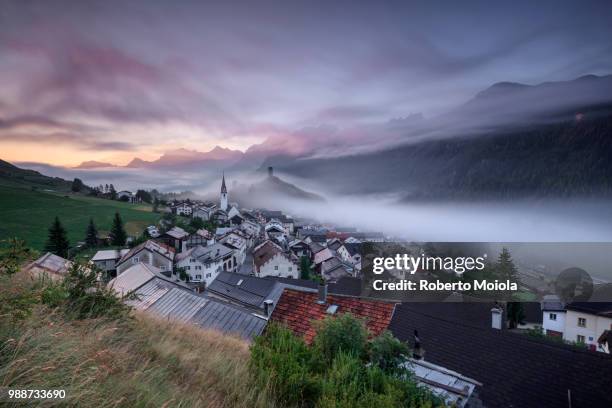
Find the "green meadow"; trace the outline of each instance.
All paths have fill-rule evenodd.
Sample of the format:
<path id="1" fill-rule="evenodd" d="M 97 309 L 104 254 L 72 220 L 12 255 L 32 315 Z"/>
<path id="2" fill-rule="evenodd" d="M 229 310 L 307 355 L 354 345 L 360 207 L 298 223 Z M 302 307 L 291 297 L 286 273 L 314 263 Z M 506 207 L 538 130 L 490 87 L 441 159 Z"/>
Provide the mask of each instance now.
<path id="1" fill-rule="evenodd" d="M 24 239 L 31 248 L 42 250 L 46 241 L 48 229 L 56 215 L 59 219 L 68 233 L 68 237 L 71 245 L 84 240 L 86 227 L 92 217 L 100 233 L 109 232 L 115 212 L 119 212 L 129 235 L 139 235 L 146 226 L 155 223 L 159 218 L 159 214 L 153 213 L 148 205 L 133 204 L 67 193 L 63 194 L 37 191 L 28 189 L 5 186 L 0 185 L 0 239 L 5 239 L 11 237 L 18 237 Z"/>

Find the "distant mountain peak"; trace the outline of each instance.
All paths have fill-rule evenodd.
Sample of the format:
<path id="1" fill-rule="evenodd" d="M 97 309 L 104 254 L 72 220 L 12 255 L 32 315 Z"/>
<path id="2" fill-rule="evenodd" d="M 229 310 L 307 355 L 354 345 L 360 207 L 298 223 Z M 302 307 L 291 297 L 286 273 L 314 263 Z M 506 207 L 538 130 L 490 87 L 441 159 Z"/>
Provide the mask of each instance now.
<path id="1" fill-rule="evenodd" d="M 92 160 L 90 161 L 84 161 L 77 166 L 73 167 L 76 169 L 89 169 L 102 168 L 117 167 L 116 165 L 109 163 Z"/>

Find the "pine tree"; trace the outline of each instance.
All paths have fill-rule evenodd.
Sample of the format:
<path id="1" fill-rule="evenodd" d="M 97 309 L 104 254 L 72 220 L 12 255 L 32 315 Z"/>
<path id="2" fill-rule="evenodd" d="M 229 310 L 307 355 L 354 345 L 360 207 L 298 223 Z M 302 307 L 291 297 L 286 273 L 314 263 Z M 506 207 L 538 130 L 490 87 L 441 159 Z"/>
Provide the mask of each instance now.
<path id="1" fill-rule="evenodd" d="M 507 302 L 507 316 L 510 329 L 516 328 L 518 324 L 522 322 L 525 317 L 523 306 L 521 302 Z"/>
<path id="2" fill-rule="evenodd" d="M 98 233 L 96 227 L 94 223 L 93 218 L 90 218 L 90 221 L 87 228 L 86 233 L 85 242 L 88 247 L 93 247 L 97 246 L 97 237 Z"/>
<path id="3" fill-rule="evenodd" d="M 64 258 L 68 257 L 69 242 L 67 238 L 67 234 L 60 221 L 57 215 L 53 223 L 49 229 L 49 233 L 47 242 L 45 246 L 45 251 L 47 251 Z"/>
<path id="4" fill-rule="evenodd" d="M 510 253 L 508 249 L 504 247 L 499 255 L 496 267 L 498 273 L 500 278 L 504 280 L 508 279 L 512 282 L 519 282 L 518 276 L 518 272 L 515 266 Z"/>
<path id="5" fill-rule="evenodd" d="M 116 212 L 113 221 L 113 223 L 110 234 L 111 241 L 111 245 L 117 246 L 121 246 L 125 245 L 127 237 L 126 231 L 125 231 L 122 220 L 118 212 Z"/>
<path id="6" fill-rule="evenodd" d="M 110 184 L 109 189 L 109 194 L 111 199 L 114 200 L 117 198 L 117 193 L 113 184 Z"/>
<path id="7" fill-rule="evenodd" d="M 303 279 L 310 279 L 310 273 L 311 265 L 310 260 L 307 256 L 302 256 L 300 260 L 300 278 Z"/>

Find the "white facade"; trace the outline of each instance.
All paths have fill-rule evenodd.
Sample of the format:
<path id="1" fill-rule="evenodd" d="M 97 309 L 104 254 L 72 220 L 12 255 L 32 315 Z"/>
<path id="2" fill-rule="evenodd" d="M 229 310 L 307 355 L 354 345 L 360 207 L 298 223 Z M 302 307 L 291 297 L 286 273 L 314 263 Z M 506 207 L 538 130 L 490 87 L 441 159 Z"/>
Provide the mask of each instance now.
<path id="1" fill-rule="evenodd" d="M 567 310 L 565 325 L 565 330 L 563 336 L 564 340 L 572 342 L 583 343 L 595 349 L 597 348 L 597 341 L 600 335 L 606 330 L 612 329 L 612 318 L 571 310 Z"/>
<path id="2" fill-rule="evenodd" d="M 174 211 L 177 215 L 190 216 L 191 216 L 192 212 L 192 207 L 186 203 L 181 203 L 174 207 Z"/>
<path id="3" fill-rule="evenodd" d="M 544 333 L 549 336 L 559 336 L 563 334 L 565 330 L 565 326 L 566 312 L 557 310 L 543 310 L 543 322 L 542 326 Z"/>
<path id="4" fill-rule="evenodd" d="M 264 264 L 260 266 L 256 276 L 261 277 L 269 276 L 291 278 L 297 279 L 299 275 L 298 265 L 281 253 L 277 253 Z"/>
<path id="5" fill-rule="evenodd" d="M 192 257 L 187 257 L 176 263 L 176 266 L 184 269 L 189 276 L 189 282 L 205 282 L 207 287 L 218 275 L 223 269 L 223 259 L 210 262 L 204 262 Z"/>

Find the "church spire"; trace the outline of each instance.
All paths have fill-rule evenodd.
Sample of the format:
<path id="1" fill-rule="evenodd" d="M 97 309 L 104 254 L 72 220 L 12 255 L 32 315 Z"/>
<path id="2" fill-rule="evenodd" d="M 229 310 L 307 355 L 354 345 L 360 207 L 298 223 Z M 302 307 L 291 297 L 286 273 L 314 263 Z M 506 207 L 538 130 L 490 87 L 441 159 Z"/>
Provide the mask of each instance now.
<path id="1" fill-rule="evenodd" d="M 221 193 L 227 193 L 227 190 L 225 182 L 224 173 L 223 171 L 222 184 L 221 189 Z"/>

